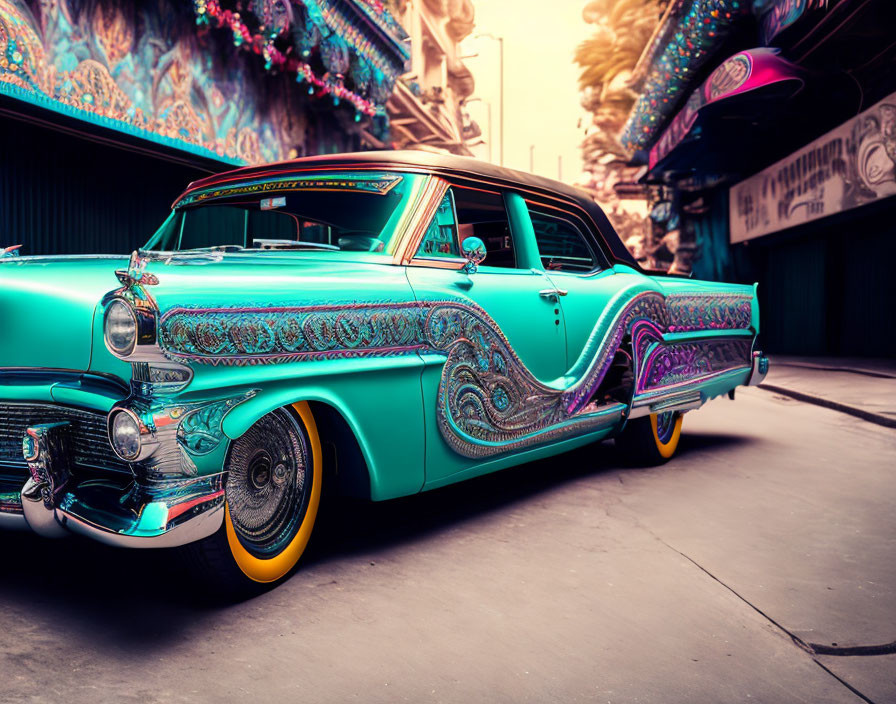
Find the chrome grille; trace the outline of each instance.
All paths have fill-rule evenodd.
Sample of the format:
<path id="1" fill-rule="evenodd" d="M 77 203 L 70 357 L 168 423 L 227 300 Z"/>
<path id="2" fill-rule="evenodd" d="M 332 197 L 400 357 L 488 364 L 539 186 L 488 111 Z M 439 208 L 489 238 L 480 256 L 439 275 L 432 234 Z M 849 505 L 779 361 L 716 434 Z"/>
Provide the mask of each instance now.
<path id="1" fill-rule="evenodd" d="M 0 461 L 0 512 L 9 511 L 11 505 L 21 503 L 18 499 L 18 495 L 30 475 L 29 471 L 26 466 L 19 467 L 10 465 L 5 465 Z"/>
<path id="2" fill-rule="evenodd" d="M 2 474 L 8 474 L 12 468 L 23 468 L 27 473 L 27 466 L 22 455 L 22 439 L 28 427 L 37 424 L 67 421 L 70 425 L 66 440 L 72 465 L 124 472 L 130 472 L 129 465 L 115 455 L 108 440 L 106 426 L 106 414 L 50 404 L 22 403 L 0 403 L 0 465 Z"/>

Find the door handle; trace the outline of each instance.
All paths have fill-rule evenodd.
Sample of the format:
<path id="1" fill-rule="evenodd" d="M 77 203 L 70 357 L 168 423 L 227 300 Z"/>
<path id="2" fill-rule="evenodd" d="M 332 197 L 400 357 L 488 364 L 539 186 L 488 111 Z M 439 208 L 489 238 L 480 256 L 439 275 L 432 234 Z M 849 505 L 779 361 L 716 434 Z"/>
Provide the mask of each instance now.
<path id="1" fill-rule="evenodd" d="M 568 295 L 568 290 L 556 288 L 550 288 L 538 291 L 540 296 L 547 299 L 559 301 L 559 298 Z"/>

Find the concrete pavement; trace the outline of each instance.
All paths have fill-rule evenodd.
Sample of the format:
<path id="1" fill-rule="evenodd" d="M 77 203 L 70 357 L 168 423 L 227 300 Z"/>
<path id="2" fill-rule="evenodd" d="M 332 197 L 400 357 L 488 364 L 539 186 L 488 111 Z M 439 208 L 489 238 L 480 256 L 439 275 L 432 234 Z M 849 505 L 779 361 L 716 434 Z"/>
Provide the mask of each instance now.
<path id="1" fill-rule="evenodd" d="M 680 457 L 661 468 L 623 471 L 612 444 L 604 444 L 420 496 L 377 505 L 330 504 L 304 567 L 282 586 L 249 602 L 221 608 L 209 606 L 163 554 L 121 552 L 82 542 L 47 542 L 25 535 L 4 535 L 0 603 L 0 699 L 11 701 L 119 701 L 486 702 L 889 702 L 896 701 L 896 655 L 819 655 L 814 649 L 884 645 L 896 641 L 896 477 L 893 470 L 896 431 L 760 389 L 742 389 L 735 403 L 722 398 L 687 416 Z"/>
<path id="2" fill-rule="evenodd" d="M 843 412 L 883 426 L 896 428 L 896 360 L 851 358 L 812 358 L 773 356 L 771 360 L 770 373 L 761 387 L 797 399 Z"/>

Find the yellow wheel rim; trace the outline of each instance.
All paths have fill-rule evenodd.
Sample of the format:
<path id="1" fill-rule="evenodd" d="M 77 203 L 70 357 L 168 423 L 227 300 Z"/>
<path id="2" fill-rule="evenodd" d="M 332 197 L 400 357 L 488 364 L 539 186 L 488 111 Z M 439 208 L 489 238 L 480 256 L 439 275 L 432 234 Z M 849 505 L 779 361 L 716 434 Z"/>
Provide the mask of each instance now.
<path id="1" fill-rule="evenodd" d="M 312 487 L 305 516 L 295 536 L 281 552 L 273 557 L 266 559 L 259 558 L 251 554 L 241 543 L 234 528 L 230 514 L 229 507 L 225 506 L 226 515 L 225 525 L 228 544 L 235 561 L 243 573 L 251 580 L 261 583 L 268 583 L 276 581 L 286 575 L 299 560 L 309 541 L 319 507 L 322 477 L 321 445 L 315 422 L 307 402 L 292 404 L 305 427 L 309 439 L 312 457 Z"/>
<path id="2" fill-rule="evenodd" d="M 650 414 L 650 421 L 653 437 L 658 451 L 662 458 L 667 459 L 671 458 L 675 452 L 679 443 L 683 418 L 682 414 L 677 415 L 671 435 L 668 440 L 664 442 L 660 437 L 658 429 L 658 414 Z"/>

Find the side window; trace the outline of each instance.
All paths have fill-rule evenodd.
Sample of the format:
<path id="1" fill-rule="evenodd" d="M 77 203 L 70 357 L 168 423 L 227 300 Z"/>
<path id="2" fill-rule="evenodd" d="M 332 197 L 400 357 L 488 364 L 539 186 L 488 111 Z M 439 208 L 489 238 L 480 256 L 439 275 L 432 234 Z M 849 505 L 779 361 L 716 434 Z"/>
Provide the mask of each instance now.
<path id="1" fill-rule="evenodd" d="M 467 237 L 474 236 L 482 240 L 486 248 L 486 257 L 482 266 L 492 267 L 516 268 L 516 256 L 512 236 L 503 198 L 500 194 L 459 187 L 452 187 L 457 217 L 459 241 L 462 243 Z"/>
<path id="2" fill-rule="evenodd" d="M 458 241 L 452 192 L 450 188 L 446 193 L 436 213 L 425 234 L 417 252 L 417 256 L 428 257 L 460 257 L 460 252 Z"/>
<path id="3" fill-rule="evenodd" d="M 417 251 L 416 256 L 428 258 L 447 257 L 455 258 L 462 256 L 461 245 L 466 238 L 473 236 L 480 238 L 486 246 L 486 258 L 482 265 L 492 267 L 515 268 L 516 258 L 509 223 L 502 196 L 497 193 L 480 191 L 456 186 L 452 186 L 446 194 L 426 232 Z"/>
<path id="4" fill-rule="evenodd" d="M 545 270 L 578 273 L 588 273 L 597 267 L 597 261 L 591 248 L 577 225 L 572 220 L 538 211 L 530 211 L 531 218 L 540 255 Z"/>

